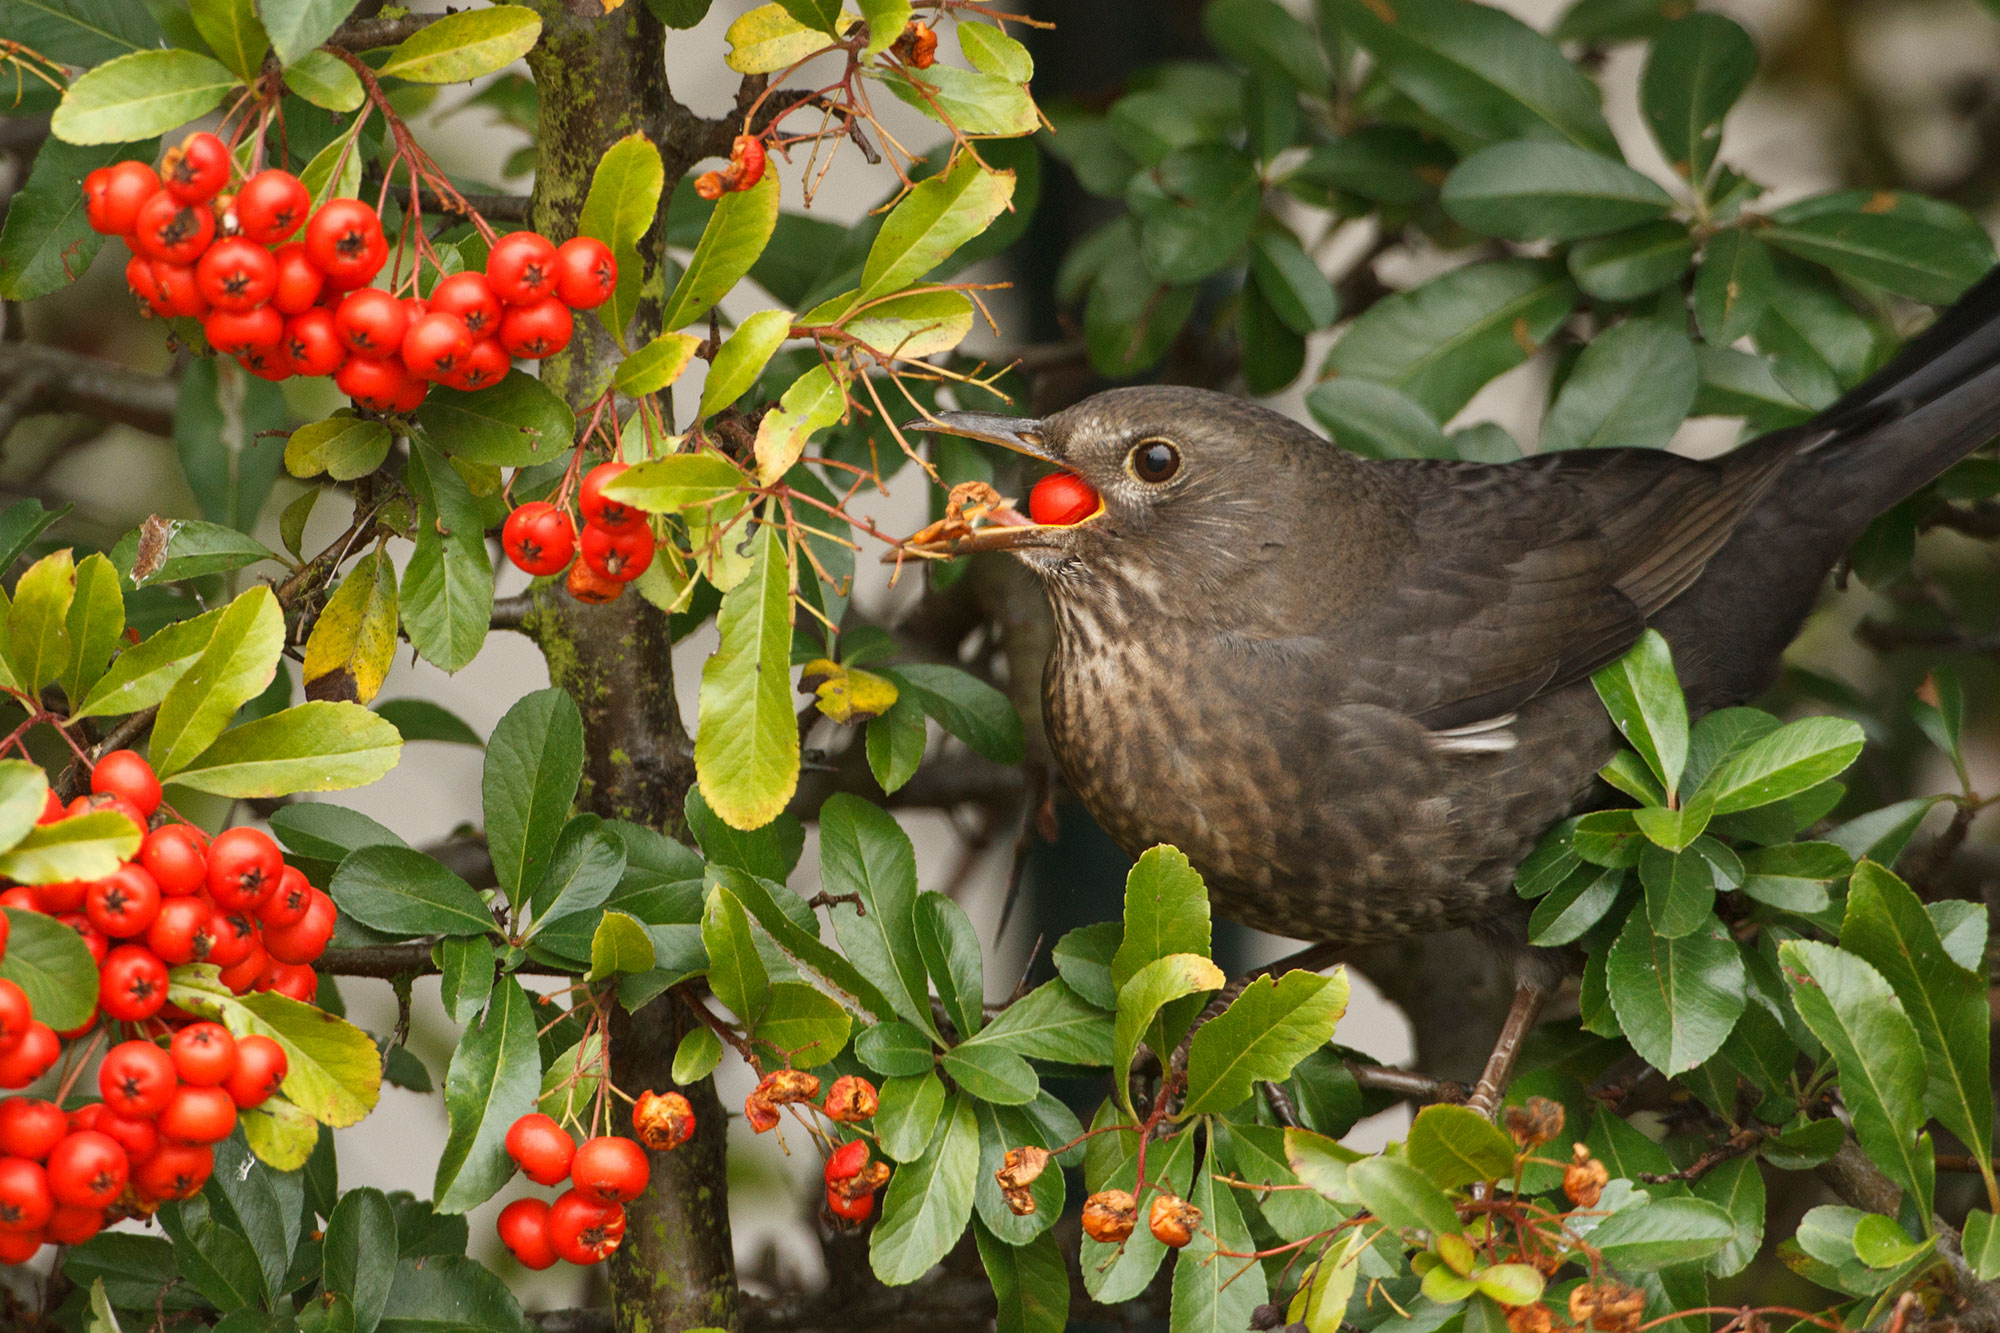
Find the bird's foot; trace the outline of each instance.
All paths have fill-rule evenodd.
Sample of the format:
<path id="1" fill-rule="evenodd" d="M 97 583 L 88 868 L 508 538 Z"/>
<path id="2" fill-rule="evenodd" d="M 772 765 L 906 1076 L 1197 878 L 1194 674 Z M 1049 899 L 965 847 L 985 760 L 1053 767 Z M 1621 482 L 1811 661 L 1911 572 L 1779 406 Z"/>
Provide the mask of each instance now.
<path id="1" fill-rule="evenodd" d="M 1535 1023 L 1549 995 L 1547 987 L 1522 983 L 1517 988 L 1501 1033 L 1467 1104 L 1470 1108 L 1490 1120 L 1495 1116 L 1518 1059 L 1523 1042 Z"/>

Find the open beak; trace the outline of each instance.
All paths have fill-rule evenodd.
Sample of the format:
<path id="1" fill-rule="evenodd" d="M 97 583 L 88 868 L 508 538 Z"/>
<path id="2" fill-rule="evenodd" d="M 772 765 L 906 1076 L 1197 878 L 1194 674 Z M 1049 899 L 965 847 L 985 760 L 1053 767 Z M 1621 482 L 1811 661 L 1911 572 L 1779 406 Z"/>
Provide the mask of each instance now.
<path id="1" fill-rule="evenodd" d="M 1046 462 L 1061 465 L 1062 461 L 1046 445 L 1042 422 L 1037 419 L 1009 417 L 1001 414 L 978 412 L 943 412 L 929 419 L 905 423 L 904 429 L 948 434 L 994 444 Z"/>

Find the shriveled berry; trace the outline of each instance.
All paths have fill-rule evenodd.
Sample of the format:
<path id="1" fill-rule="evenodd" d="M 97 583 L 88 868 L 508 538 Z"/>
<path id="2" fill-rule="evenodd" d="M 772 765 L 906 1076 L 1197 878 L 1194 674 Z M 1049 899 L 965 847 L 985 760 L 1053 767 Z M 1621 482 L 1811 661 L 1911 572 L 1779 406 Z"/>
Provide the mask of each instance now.
<path id="1" fill-rule="evenodd" d="M 663 1094 L 648 1090 L 641 1094 L 634 1106 L 632 1115 L 634 1130 L 646 1147 L 656 1151 L 669 1151 L 692 1139 L 696 1126 L 694 1113 L 686 1096 L 676 1090 Z"/>
<path id="2" fill-rule="evenodd" d="M 873 1118 L 879 1106 L 879 1096 L 874 1086 L 866 1079 L 856 1075 L 841 1075 L 828 1089 L 821 1108 L 828 1118 L 841 1123 L 851 1123 Z"/>
<path id="3" fill-rule="evenodd" d="M 1152 1235 L 1164 1245 L 1178 1249 L 1190 1243 L 1201 1220 L 1201 1211 L 1182 1197 L 1169 1193 L 1160 1193 L 1155 1196 L 1149 1208 L 1148 1223 Z"/>
<path id="4" fill-rule="evenodd" d="M 1082 1228 L 1091 1239 L 1104 1243 L 1120 1244 L 1134 1232 L 1137 1219 L 1136 1199 L 1128 1192 L 1117 1188 L 1097 1192 L 1086 1199 L 1082 1213 Z"/>

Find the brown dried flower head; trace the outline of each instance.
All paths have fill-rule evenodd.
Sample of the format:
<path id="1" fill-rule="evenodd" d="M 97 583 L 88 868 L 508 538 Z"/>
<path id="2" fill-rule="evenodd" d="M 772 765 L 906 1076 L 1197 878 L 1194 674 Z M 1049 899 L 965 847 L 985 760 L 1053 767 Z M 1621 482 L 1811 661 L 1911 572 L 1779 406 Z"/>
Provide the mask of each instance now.
<path id="1" fill-rule="evenodd" d="M 1082 1214 L 1082 1228 L 1090 1238 L 1104 1243 L 1119 1244 L 1126 1240 L 1135 1229 L 1137 1218 L 1136 1200 L 1128 1191 L 1111 1189 L 1092 1194 L 1085 1202 Z"/>
<path id="2" fill-rule="evenodd" d="M 1561 1104 L 1546 1098 L 1535 1096 L 1529 1098 L 1524 1105 L 1508 1108 L 1506 1115 L 1506 1126 L 1517 1144 L 1524 1148 L 1532 1148 L 1551 1141 L 1561 1133 L 1565 1122 L 1565 1112 Z"/>
<path id="3" fill-rule="evenodd" d="M 1538 1302 L 1530 1305 L 1507 1308 L 1506 1317 L 1510 1333 L 1553 1333 L 1553 1316 L 1546 1306 Z"/>
<path id="4" fill-rule="evenodd" d="M 1632 1333 L 1643 1320 L 1645 1301 L 1644 1292 L 1626 1284 L 1617 1282 L 1584 1283 L 1571 1291 L 1569 1299 L 1570 1316 L 1579 1324 L 1587 1323 L 1601 1333 Z"/>
<path id="5" fill-rule="evenodd" d="M 1609 1178 L 1607 1169 L 1601 1161 L 1591 1156 L 1587 1147 L 1580 1143 L 1575 1145 L 1573 1161 L 1564 1170 L 1563 1191 L 1572 1204 L 1581 1208 L 1590 1208 L 1596 1205 Z"/>

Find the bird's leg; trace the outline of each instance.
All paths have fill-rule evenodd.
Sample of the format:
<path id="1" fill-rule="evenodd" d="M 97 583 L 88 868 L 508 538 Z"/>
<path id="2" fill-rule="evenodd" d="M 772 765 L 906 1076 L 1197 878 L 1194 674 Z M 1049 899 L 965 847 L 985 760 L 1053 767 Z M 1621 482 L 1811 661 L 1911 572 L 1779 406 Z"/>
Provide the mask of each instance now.
<path id="1" fill-rule="evenodd" d="M 1549 986 L 1530 982 L 1518 983 L 1504 1026 L 1468 1103 L 1470 1108 L 1489 1118 L 1493 1116 L 1511 1076 L 1525 1038 L 1533 1027 L 1550 994 Z"/>

